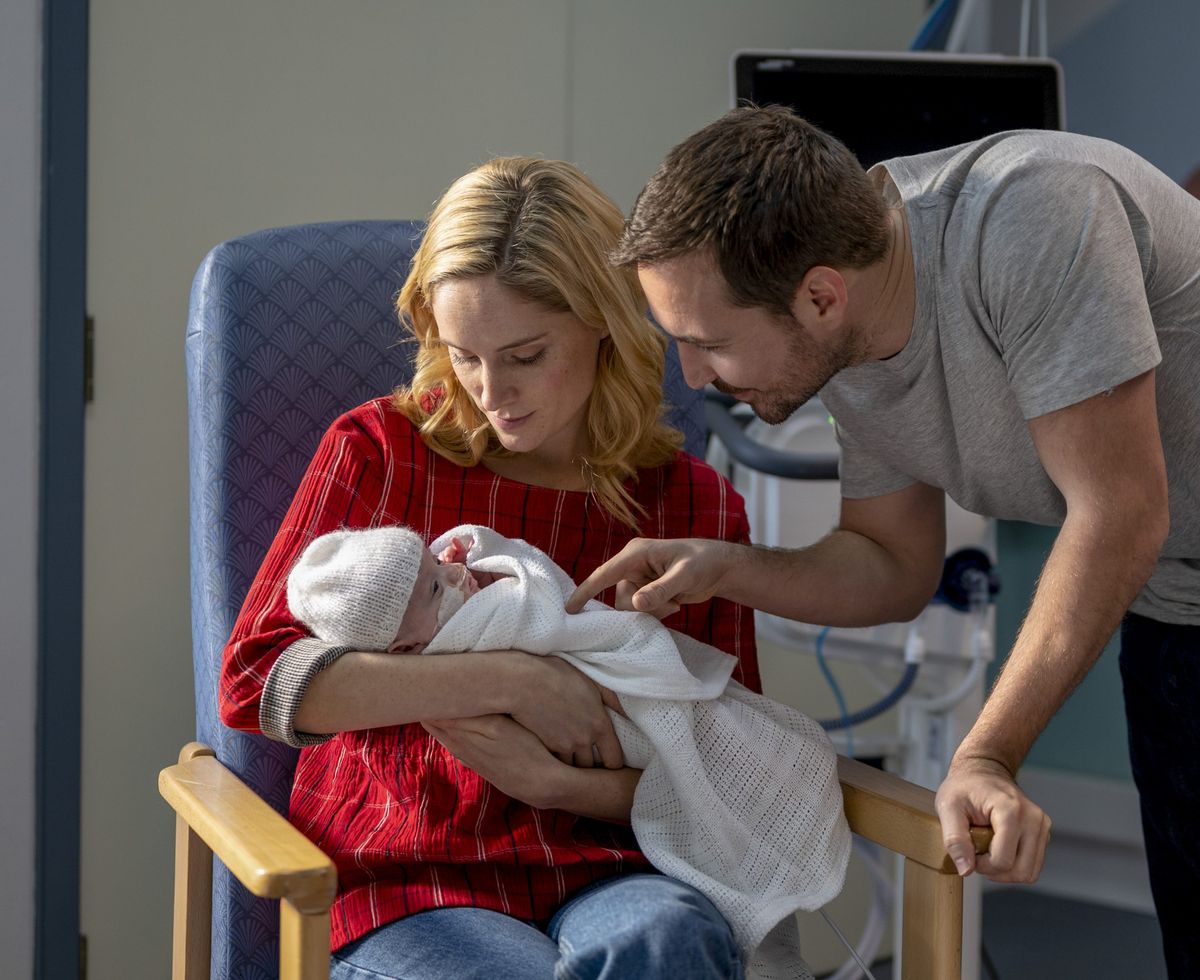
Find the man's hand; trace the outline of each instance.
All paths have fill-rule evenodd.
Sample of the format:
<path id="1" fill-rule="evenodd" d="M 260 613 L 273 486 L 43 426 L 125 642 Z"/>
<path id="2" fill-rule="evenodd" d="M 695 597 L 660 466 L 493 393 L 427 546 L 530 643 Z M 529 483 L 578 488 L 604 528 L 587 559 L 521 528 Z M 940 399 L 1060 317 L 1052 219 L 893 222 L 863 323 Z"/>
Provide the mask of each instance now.
<path id="1" fill-rule="evenodd" d="M 521 685 L 517 702 L 509 713 L 522 726 L 535 734 L 546 748 L 565 764 L 582 767 L 602 766 L 613 769 L 624 766 L 623 752 L 606 708 L 621 711 L 617 696 L 559 657 L 527 655 L 525 665 L 531 672 L 528 682 Z"/>
<path id="2" fill-rule="evenodd" d="M 566 604 L 567 612 L 579 612 L 586 602 L 610 586 L 616 586 L 616 608 L 650 613 L 661 619 L 677 611 L 682 604 L 708 601 L 715 594 L 739 547 L 724 541 L 691 538 L 665 540 L 637 538 L 630 542 L 615 556 L 600 566 L 578 586 Z"/>
<path id="3" fill-rule="evenodd" d="M 993 881 L 1027 883 L 1036 881 L 1042 869 L 1051 823 L 1050 818 L 1019 789 L 1009 772 L 999 763 L 986 759 L 968 758 L 954 761 L 935 798 L 935 807 L 941 822 L 946 849 L 962 877 L 976 871 Z M 971 825 L 992 827 L 994 835 L 988 853 L 976 855 L 968 830 Z"/>

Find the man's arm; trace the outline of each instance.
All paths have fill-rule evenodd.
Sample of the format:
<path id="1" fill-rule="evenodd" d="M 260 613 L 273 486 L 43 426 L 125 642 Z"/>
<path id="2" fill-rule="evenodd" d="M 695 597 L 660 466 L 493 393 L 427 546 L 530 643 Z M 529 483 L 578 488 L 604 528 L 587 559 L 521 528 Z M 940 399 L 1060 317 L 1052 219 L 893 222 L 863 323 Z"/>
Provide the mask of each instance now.
<path id="1" fill-rule="evenodd" d="M 617 607 L 649 612 L 662 618 L 684 603 L 704 601 L 716 595 L 778 616 L 835 626 L 859 626 L 911 619 L 928 603 L 940 578 L 945 548 L 944 497 L 941 490 L 915 483 L 890 495 L 860 500 L 843 500 L 839 527 L 813 546 L 797 550 L 771 549 L 703 539 L 636 539 L 581 583 L 566 604 L 569 612 L 579 611 L 587 600 L 611 585 L 617 585 Z"/>
<path id="2" fill-rule="evenodd" d="M 963 873 L 971 871 L 974 854 L 966 835 L 967 823 L 992 824 L 995 834 L 989 854 L 978 858 L 977 870 L 996 881 L 1032 881 L 1040 872 L 1050 821 L 1016 787 L 1014 775 L 1040 732 L 1092 666 L 1130 604 L 1151 573 L 1168 530 L 1166 473 L 1157 423 L 1153 370 L 1106 393 L 1030 421 L 1029 426 L 1042 465 L 1066 499 L 1067 516 L 1045 565 L 1024 624 L 983 710 L 958 750 L 936 800 L 948 849 Z"/>

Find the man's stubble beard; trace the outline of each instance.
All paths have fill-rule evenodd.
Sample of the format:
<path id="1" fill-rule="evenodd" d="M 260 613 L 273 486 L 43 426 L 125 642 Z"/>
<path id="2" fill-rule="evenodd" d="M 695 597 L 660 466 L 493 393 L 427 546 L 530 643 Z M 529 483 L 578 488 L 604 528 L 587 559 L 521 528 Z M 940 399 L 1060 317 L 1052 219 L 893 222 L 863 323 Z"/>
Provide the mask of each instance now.
<path id="1" fill-rule="evenodd" d="M 817 394 L 833 376 L 847 368 L 865 360 L 857 332 L 849 329 L 842 344 L 832 351 L 823 349 L 803 332 L 803 328 L 793 320 L 788 337 L 788 352 L 789 364 L 797 366 L 796 373 L 789 376 L 784 382 L 785 390 L 774 394 L 764 394 L 764 400 L 751 399 L 750 403 L 756 415 L 763 421 L 773 425 L 781 424 Z"/>

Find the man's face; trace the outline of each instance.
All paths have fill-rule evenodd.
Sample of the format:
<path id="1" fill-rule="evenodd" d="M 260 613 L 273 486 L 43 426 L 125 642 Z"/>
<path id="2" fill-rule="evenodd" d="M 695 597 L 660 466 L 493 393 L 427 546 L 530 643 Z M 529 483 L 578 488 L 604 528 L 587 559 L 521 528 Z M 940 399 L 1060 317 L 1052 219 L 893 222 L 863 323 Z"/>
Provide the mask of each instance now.
<path id="1" fill-rule="evenodd" d="M 708 383 L 723 392 L 750 404 L 759 417 L 771 424 L 781 423 L 812 397 L 836 372 L 852 363 L 849 344 L 830 350 L 813 339 L 795 318 L 772 313 L 764 309 L 739 307 L 731 302 L 715 260 L 707 252 L 696 252 L 651 265 L 639 265 L 638 275 L 657 323 L 678 342 L 680 361 L 689 386 L 699 389 Z"/>

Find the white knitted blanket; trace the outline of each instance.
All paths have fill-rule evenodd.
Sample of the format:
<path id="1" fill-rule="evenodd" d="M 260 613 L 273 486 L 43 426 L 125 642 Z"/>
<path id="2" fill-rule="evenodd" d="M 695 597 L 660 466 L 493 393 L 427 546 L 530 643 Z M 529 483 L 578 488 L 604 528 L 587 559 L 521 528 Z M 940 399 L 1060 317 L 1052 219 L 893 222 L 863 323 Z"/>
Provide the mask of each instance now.
<path id="1" fill-rule="evenodd" d="M 509 648 L 562 657 L 618 696 L 628 719 L 611 714 L 628 765 L 644 770 L 635 793 L 631 821 L 639 845 L 655 868 L 697 888 L 713 902 L 730 924 L 752 979 L 794 980 L 811 976 L 800 957 L 793 912 L 819 908 L 840 892 L 851 846 L 837 777 L 835 750 L 819 725 L 798 711 L 753 693 L 730 678 L 735 658 L 664 626 L 650 615 L 617 611 L 593 599 L 580 614 L 567 615 L 563 607 L 575 584 L 547 555 L 523 541 L 507 538 L 483 526 L 463 525 L 444 534 L 430 546 L 436 553 L 456 536 L 475 539 L 466 559 L 469 567 L 508 576 L 477 592 L 449 619 L 424 652 L 430 654 Z"/>

